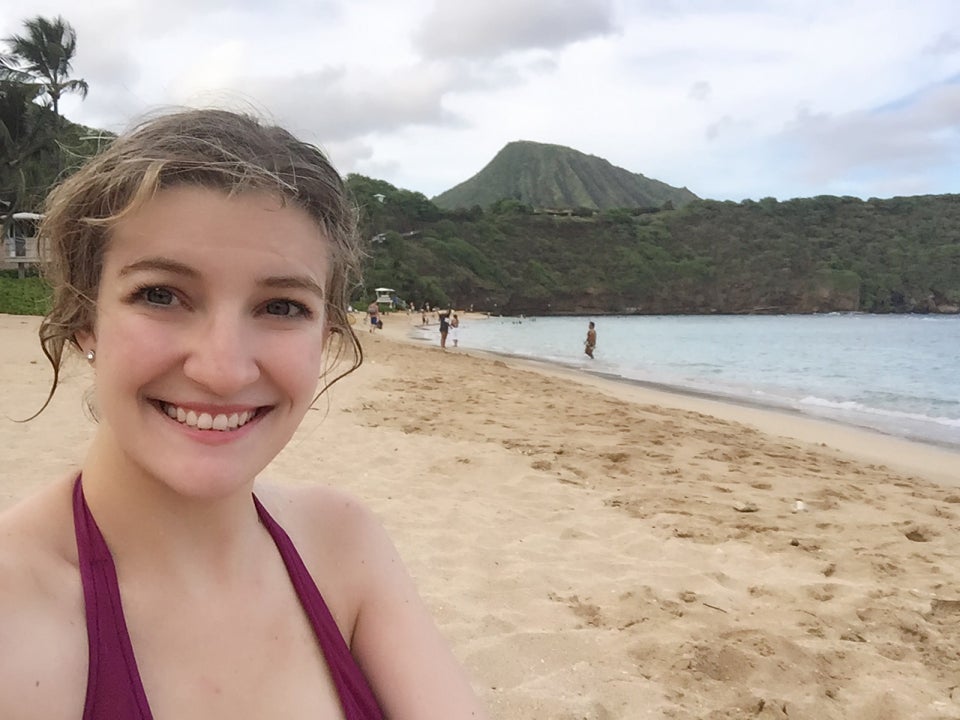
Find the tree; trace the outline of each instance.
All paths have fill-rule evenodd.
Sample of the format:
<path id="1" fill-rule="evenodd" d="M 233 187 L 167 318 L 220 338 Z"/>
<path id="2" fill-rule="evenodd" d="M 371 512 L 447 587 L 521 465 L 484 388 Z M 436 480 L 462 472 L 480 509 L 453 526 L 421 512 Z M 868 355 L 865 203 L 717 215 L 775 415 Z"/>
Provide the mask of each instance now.
<path id="1" fill-rule="evenodd" d="M 56 151 L 51 123 L 44 115 L 52 114 L 52 110 L 36 105 L 33 101 L 39 91 L 35 86 L 0 80 L 0 215 L 4 216 L 4 224 L 10 223 L 12 213 L 20 209 L 24 203 L 29 203 L 43 169 L 44 154 Z"/>
<path id="2" fill-rule="evenodd" d="M 86 81 L 79 79 L 70 79 L 71 63 L 76 50 L 76 33 L 72 26 L 59 16 L 52 20 L 39 16 L 24 22 L 26 35 L 13 35 L 3 40 L 8 46 L 8 53 L 0 56 L 0 79 L 34 85 L 40 88 L 40 95 L 46 97 L 55 117 L 59 117 L 59 101 L 64 92 L 78 92 L 85 98 L 89 89 Z"/>

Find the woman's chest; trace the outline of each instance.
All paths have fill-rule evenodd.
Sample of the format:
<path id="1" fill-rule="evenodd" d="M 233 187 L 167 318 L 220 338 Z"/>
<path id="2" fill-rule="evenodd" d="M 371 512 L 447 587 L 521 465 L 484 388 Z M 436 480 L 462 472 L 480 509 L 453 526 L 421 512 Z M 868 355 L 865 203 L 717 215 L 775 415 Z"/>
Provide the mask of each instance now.
<path id="1" fill-rule="evenodd" d="M 319 638 L 296 596 L 277 590 L 241 601 L 220 602 L 215 599 L 191 608 L 172 602 L 162 609 L 131 613 L 129 634 L 144 692 L 154 719 L 211 720 L 242 718 L 343 718 L 341 703 Z"/>

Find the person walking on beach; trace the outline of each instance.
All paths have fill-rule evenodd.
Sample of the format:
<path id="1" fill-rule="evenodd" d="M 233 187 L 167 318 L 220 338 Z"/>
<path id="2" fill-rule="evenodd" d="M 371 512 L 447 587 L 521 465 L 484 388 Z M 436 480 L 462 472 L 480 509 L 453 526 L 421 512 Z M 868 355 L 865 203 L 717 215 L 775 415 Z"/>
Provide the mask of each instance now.
<path id="1" fill-rule="evenodd" d="M 442 349 L 445 349 L 449 330 L 450 311 L 446 312 L 438 312 L 440 339 L 440 345 Z"/>
<path id="2" fill-rule="evenodd" d="M 379 305 L 376 300 L 375 300 L 368 305 L 367 311 L 369 318 L 369 332 L 373 333 L 377 329 L 380 327 L 380 312 Z"/>
<path id="3" fill-rule="evenodd" d="M 0 717 L 27 720 L 189 718 L 476 719 L 486 716 L 379 520 L 355 498 L 328 485 L 321 460 L 308 484 L 269 484 L 258 477 L 289 442 L 319 393 L 361 365 L 362 351 L 345 312 L 363 254 L 346 185 L 319 149 L 249 116 L 204 109 L 157 117 L 116 139 L 50 194 L 40 232 L 50 254 L 51 310 L 40 326 L 40 342 L 54 374 L 42 411 L 51 403 L 68 356 L 84 358 L 94 376 L 90 410 L 97 423 L 81 467 L 0 514 L 0 644 Z"/>
<path id="4" fill-rule="evenodd" d="M 596 346 L 597 336 L 594 322 L 590 320 L 588 327 L 584 349 L 585 354 L 589 356 L 592 360 L 594 357 L 594 350 Z"/>

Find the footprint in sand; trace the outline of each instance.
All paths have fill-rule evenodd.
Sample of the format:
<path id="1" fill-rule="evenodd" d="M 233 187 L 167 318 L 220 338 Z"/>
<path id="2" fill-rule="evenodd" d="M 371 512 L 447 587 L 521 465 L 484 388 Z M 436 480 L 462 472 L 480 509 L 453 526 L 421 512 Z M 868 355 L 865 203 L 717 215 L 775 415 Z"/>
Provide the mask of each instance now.
<path id="1" fill-rule="evenodd" d="M 939 535 L 931 529 L 920 526 L 912 525 L 905 528 L 904 535 L 909 541 L 923 543 L 930 542 Z"/>

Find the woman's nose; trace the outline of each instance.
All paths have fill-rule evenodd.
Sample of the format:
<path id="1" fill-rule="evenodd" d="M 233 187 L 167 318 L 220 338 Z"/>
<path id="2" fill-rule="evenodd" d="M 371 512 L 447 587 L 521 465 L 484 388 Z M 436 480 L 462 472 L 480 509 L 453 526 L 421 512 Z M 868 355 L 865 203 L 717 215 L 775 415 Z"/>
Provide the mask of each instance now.
<path id="1" fill-rule="evenodd" d="M 194 328 L 184 366 L 185 375 L 217 396 L 229 398 L 256 381 L 260 375 L 257 353 L 258 348 L 247 322 L 244 318 L 230 312 L 222 312 L 209 316 Z"/>

